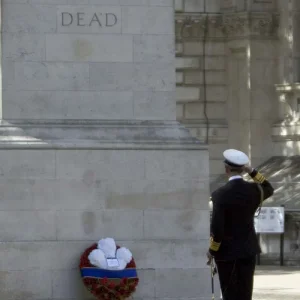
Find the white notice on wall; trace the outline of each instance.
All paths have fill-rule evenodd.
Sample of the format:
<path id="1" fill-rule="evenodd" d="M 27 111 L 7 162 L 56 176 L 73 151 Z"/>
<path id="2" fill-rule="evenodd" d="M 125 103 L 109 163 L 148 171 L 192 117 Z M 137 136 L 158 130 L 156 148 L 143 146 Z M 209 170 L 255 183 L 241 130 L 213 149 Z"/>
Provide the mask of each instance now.
<path id="1" fill-rule="evenodd" d="M 254 219 L 255 229 L 257 233 L 284 233 L 284 208 L 282 207 L 262 207 L 259 216 L 255 217 Z"/>

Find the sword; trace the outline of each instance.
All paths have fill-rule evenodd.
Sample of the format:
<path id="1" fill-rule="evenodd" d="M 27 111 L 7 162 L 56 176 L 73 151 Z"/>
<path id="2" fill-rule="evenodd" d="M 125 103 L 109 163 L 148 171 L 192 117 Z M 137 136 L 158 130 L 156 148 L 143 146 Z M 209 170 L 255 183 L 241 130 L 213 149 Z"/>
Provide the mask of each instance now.
<path id="1" fill-rule="evenodd" d="M 206 263 L 209 264 L 210 264 L 211 270 L 211 282 L 212 296 L 212 300 L 216 299 L 215 298 L 214 291 L 214 277 L 217 272 L 217 269 L 213 258 L 212 258 Z"/>

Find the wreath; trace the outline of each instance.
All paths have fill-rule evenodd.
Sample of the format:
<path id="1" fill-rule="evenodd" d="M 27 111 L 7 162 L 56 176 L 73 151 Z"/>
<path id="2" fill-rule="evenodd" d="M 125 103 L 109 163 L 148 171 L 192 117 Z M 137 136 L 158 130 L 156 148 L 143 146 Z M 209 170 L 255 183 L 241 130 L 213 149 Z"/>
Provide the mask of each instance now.
<path id="1" fill-rule="evenodd" d="M 136 265 L 131 253 L 128 249 L 115 244 L 114 240 L 110 238 L 106 238 L 99 241 L 88 248 L 84 252 L 81 256 L 79 266 L 83 282 L 86 288 L 99 300 L 123 300 L 131 296 L 136 290 L 139 280 L 136 269 Z"/>

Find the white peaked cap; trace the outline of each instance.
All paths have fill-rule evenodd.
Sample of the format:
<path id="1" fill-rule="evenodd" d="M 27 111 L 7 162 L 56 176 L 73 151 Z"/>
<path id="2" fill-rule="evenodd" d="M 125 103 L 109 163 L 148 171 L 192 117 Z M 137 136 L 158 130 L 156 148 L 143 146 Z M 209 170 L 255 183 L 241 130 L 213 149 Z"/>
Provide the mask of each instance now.
<path id="1" fill-rule="evenodd" d="M 225 159 L 225 163 L 233 167 L 241 167 L 249 163 L 249 158 L 245 153 L 238 150 L 232 149 L 228 149 L 223 152 L 223 155 Z"/>

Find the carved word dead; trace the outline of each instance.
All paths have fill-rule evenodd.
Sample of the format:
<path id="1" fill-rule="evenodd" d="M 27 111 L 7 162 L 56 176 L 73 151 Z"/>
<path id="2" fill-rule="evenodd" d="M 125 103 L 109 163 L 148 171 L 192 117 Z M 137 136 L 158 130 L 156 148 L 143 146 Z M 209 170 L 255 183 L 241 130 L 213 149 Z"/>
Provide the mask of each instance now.
<path id="1" fill-rule="evenodd" d="M 74 14 L 67 12 L 62 12 L 61 17 L 62 22 L 62 26 L 69 26 L 73 25 L 78 26 L 83 26 L 81 27 L 87 26 L 92 27 L 90 26 L 107 27 L 112 27 L 116 25 L 118 21 L 116 15 L 112 13 L 94 13 L 92 16 L 87 14 L 83 12 L 73 13 Z"/>

